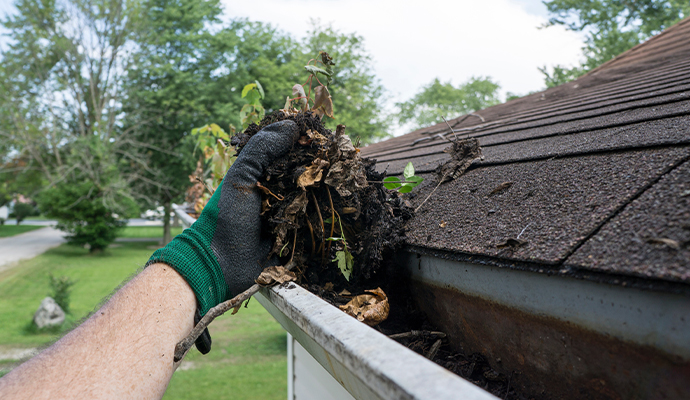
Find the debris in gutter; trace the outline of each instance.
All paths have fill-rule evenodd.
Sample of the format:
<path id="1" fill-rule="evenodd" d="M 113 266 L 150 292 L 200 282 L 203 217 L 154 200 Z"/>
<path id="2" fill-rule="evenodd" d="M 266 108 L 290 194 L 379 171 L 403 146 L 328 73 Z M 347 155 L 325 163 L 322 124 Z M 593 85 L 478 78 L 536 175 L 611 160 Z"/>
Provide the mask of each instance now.
<path id="1" fill-rule="evenodd" d="M 338 307 L 349 315 L 353 316 L 358 320 L 370 326 L 375 326 L 387 319 L 390 309 L 387 296 L 380 287 L 376 289 L 367 291 L 366 293 L 356 296 L 344 306 Z"/>
<path id="2" fill-rule="evenodd" d="M 262 286 L 270 286 L 276 284 L 276 283 L 283 284 L 287 282 L 295 281 L 297 279 L 296 275 L 292 272 L 286 269 L 282 266 L 273 266 L 264 269 L 256 280 L 256 283 Z"/>

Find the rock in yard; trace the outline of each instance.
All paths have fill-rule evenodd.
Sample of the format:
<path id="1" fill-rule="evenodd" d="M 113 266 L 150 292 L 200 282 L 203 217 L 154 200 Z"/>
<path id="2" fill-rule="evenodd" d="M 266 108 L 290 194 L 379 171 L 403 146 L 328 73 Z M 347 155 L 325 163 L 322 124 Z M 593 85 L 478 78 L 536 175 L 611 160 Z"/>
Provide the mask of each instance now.
<path id="1" fill-rule="evenodd" d="M 34 321 L 39 329 L 43 329 L 43 328 L 62 325 L 65 319 L 65 313 L 52 297 L 48 297 L 44 298 L 34 316 Z"/>

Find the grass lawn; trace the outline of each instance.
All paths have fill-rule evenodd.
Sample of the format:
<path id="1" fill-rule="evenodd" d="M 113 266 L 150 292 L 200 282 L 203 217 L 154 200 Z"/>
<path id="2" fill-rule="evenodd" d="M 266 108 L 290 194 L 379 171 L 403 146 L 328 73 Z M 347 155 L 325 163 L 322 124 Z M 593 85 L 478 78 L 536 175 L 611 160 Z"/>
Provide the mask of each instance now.
<path id="1" fill-rule="evenodd" d="M 0 225 L 0 238 L 4 237 L 8 237 L 27 232 L 45 227 L 43 226 L 21 225 L 18 226 L 14 225 Z"/>
<path id="2" fill-rule="evenodd" d="M 165 396 L 166 399 L 189 398 L 206 399 L 284 399 L 287 395 L 286 335 L 280 325 L 253 299 L 248 308 L 244 308 L 235 316 L 227 315 L 216 320 L 209 328 L 213 339 L 213 351 L 204 356 L 193 349 L 187 357 L 182 368 L 175 373 Z M 31 334 L 27 328 L 39 303 L 49 292 L 48 273 L 52 272 L 56 276 L 66 275 L 77 281 L 73 289 L 71 300 L 72 316 L 68 316 L 68 322 L 73 323 L 84 317 L 105 297 L 124 280 L 136 272 L 146 261 L 153 250 L 149 248 L 155 242 L 136 242 L 132 243 L 121 243 L 99 255 L 89 255 L 87 250 L 75 246 L 63 245 L 53 249 L 31 260 L 23 261 L 16 267 L 0 273 L 0 350 L 35 347 L 51 343 L 58 337 L 54 334 Z M 0 360 L 0 377 L 14 364 Z"/>
<path id="3" fill-rule="evenodd" d="M 163 226 L 127 226 L 122 229 L 118 235 L 118 237 L 125 238 L 162 238 L 163 234 Z M 171 230 L 172 237 L 173 237 L 181 233 L 183 229 L 182 227 L 172 227 Z"/>

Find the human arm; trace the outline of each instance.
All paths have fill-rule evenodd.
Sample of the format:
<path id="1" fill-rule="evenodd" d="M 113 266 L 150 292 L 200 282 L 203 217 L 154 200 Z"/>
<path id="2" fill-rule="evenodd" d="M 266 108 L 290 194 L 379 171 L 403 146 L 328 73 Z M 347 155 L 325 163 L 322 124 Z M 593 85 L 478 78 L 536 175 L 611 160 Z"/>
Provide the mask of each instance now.
<path id="1" fill-rule="evenodd" d="M 163 248 L 154 253 L 143 271 L 119 291 L 98 311 L 83 324 L 52 346 L 0 380 L 0 398 L 114 398 L 161 398 L 174 371 L 173 358 L 175 344 L 191 331 L 195 311 L 199 310 L 202 315 L 210 308 L 238 294 L 251 286 L 267 261 L 271 241 L 262 235 L 259 213 L 261 206 L 256 183 L 266 167 L 291 148 L 299 132 L 292 121 L 283 121 L 264 128 L 250 139 L 195 223 Z"/>
<path id="2" fill-rule="evenodd" d="M 0 380 L 0 399 L 38 399 L 113 398 L 144 399 L 161 398 L 177 366 L 173 361 L 175 344 L 189 333 L 193 327 L 194 313 L 197 305 L 194 293 L 186 282 L 174 269 L 164 264 L 153 264 L 146 268 L 111 297 L 105 305 L 79 326 L 43 352 L 15 369 Z"/>

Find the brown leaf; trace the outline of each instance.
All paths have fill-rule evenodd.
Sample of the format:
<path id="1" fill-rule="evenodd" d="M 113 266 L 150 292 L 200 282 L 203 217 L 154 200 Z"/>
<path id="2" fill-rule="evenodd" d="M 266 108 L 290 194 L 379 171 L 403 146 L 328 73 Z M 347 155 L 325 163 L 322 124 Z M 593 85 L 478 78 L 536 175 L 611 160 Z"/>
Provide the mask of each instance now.
<path id="1" fill-rule="evenodd" d="M 281 284 L 286 282 L 295 281 L 297 276 L 292 272 L 286 269 L 282 266 L 272 266 L 264 269 L 256 280 L 256 283 L 262 286 L 270 286 L 279 283 Z"/>
<path id="2" fill-rule="evenodd" d="M 333 283 L 332 282 L 328 282 L 323 286 L 324 290 L 329 291 L 333 291 L 334 287 Z"/>
<path id="3" fill-rule="evenodd" d="M 297 181 L 297 185 L 303 189 L 306 189 L 306 187 L 312 186 L 321 181 L 323 177 L 323 172 L 329 165 L 328 161 L 320 159 L 315 159 L 310 166 L 307 167 L 305 172 L 299 176 Z"/>
<path id="4" fill-rule="evenodd" d="M 513 182 L 507 181 L 509 182 L 504 182 L 499 185 L 489 193 L 489 196 L 491 196 L 498 193 L 503 191 L 509 188 L 513 185 Z"/>
<path id="5" fill-rule="evenodd" d="M 528 242 L 529 241 L 512 238 L 508 238 L 505 242 L 497 245 L 495 246 L 499 249 L 508 248 L 516 248 L 521 247 L 527 244 Z"/>
<path id="6" fill-rule="evenodd" d="M 324 114 L 333 119 L 333 106 L 332 99 L 328 90 L 326 86 L 321 85 L 314 88 L 315 96 L 313 109 L 320 117 Z"/>
<path id="7" fill-rule="evenodd" d="M 478 139 L 474 138 L 462 139 L 454 141 L 452 145 L 443 151 L 451 155 L 451 159 L 444 164 L 437 167 L 436 172 L 441 183 L 455 179 L 462 175 L 468 167 L 472 164 L 474 160 L 483 158 Z"/>
<path id="8" fill-rule="evenodd" d="M 338 293 L 339 296 L 343 296 L 343 297 L 347 296 L 351 296 L 351 294 L 347 289 L 343 289 L 340 293 Z"/>
<path id="9" fill-rule="evenodd" d="M 374 326 L 384 321 L 388 316 L 390 309 L 387 297 L 381 289 L 378 288 L 373 290 L 368 291 L 364 294 L 356 296 L 349 302 L 346 305 L 338 307 L 343 311 L 369 326 Z"/>
<path id="10" fill-rule="evenodd" d="M 678 241 L 666 238 L 651 238 L 647 240 L 649 243 L 656 244 L 662 244 L 667 246 L 676 250 L 680 250 L 680 245 Z"/>

